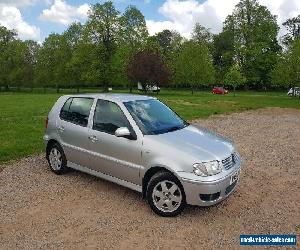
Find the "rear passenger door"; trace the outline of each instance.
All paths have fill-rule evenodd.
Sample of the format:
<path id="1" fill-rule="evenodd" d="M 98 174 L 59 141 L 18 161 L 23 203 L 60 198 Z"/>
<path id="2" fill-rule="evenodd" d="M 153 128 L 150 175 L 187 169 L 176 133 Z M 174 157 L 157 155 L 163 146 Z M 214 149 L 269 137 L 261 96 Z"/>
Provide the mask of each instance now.
<path id="1" fill-rule="evenodd" d="M 140 185 L 139 175 L 141 160 L 141 151 L 142 141 L 140 137 L 135 140 L 133 140 L 121 137 L 115 137 L 115 130 L 121 127 L 126 127 L 133 133 L 135 133 L 127 118 L 118 104 L 107 100 L 103 100 L 99 99 L 96 105 L 93 118 L 93 125 L 90 132 L 90 138 L 93 138 L 90 143 L 90 148 L 92 152 L 92 158 L 91 162 L 93 165 L 93 169 L 129 182 Z"/>
<path id="2" fill-rule="evenodd" d="M 88 126 L 91 108 L 93 104 L 94 100 L 93 98 L 77 97 L 70 97 L 65 103 L 60 113 L 60 119 L 58 119 L 56 125 L 67 160 L 73 163 L 78 164 L 82 166 L 87 166 L 89 159 L 88 155 L 89 139 Z"/>

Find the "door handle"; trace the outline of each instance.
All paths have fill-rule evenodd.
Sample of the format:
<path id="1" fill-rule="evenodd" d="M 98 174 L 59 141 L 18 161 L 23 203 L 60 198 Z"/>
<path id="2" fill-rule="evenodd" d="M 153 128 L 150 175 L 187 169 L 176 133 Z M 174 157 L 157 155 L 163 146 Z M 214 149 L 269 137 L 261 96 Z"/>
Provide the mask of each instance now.
<path id="1" fill-rule="evenodd" d="M 99 141 L 98 140 L 96 136 L 95 136 L 89 136 L 88 138 L 93 142 Z"/>
<path id="2" fill-rule="evenodd" d="M 66 129 L 62 126 L 58 126 L 57 129 L 61 132 L 62 132 Z"/>

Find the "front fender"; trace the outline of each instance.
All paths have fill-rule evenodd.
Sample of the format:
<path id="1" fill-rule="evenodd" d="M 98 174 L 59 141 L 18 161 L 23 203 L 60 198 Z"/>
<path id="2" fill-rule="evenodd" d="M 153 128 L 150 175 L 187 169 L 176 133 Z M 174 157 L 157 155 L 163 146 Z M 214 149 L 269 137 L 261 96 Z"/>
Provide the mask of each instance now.
<path id="1" fill-rule="evenodd" d="M 146 167 L 141 170 L 141 176 L 144 176 L 147 171 L 152 168 L 157 167 L 164 168 L 172 173 L 179 179 L 180 177 L 178 174 L 178 172 L 182 171 L 182 169 L 179 164 L 175 161 L 172 161 L 172 160 L 160 157 L 153 159 Z"/>

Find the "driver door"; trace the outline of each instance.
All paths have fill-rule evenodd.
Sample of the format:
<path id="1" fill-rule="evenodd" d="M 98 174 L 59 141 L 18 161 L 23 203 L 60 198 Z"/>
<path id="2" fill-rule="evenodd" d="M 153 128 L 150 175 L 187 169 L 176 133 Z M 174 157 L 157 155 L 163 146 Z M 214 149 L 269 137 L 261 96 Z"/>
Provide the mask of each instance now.
<path id="1" fill-rule="evenodd" d="M 139 174 L 141 163 L 141 152 L 142 142 L 141 138 L 133 139 L 129 139 L 121 137 L 115 137 L 115 130 L 121 127 L 126 127 L 133 133 L 135 133 L 127 118 L 118 104 L 110 101 L 99 99 L 96 105 L 93 118 L 93 124 L 91 129 L 89 138 L 91 138 L 90 143 L 90 147 L 92 160 L 90 163 L 92 168 L 105 174 L 136 184 L 140 185 Z"/>

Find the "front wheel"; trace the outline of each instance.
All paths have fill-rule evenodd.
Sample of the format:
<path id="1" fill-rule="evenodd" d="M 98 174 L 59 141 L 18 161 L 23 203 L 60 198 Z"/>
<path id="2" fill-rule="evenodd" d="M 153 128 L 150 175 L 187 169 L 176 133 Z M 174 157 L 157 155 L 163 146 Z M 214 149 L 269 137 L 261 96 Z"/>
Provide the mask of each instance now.
<path id="1" fill-rule="evenodd" d="M 186 200 L 184 191 L 181 184 L 177 178 L 172 174 L 168 172 L 159 172 L 153 176 L 149 182 L 147 189 L 147 199 L 150 206 L 155 213 L 161 216 L 168 217 L 172 217 L 180 214 L 183 210 L 186 204 Z"/>

